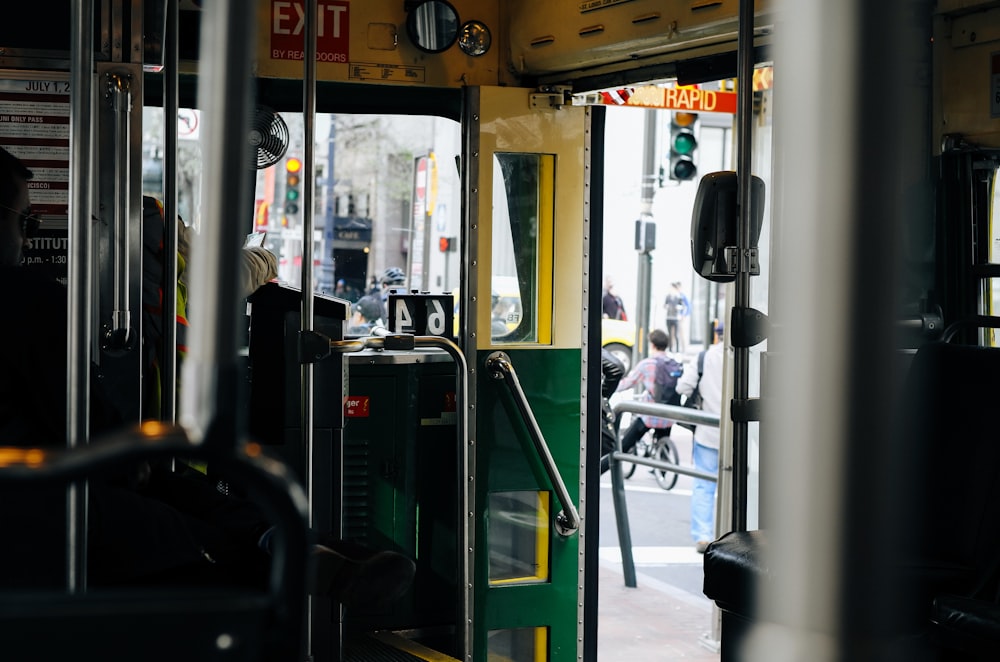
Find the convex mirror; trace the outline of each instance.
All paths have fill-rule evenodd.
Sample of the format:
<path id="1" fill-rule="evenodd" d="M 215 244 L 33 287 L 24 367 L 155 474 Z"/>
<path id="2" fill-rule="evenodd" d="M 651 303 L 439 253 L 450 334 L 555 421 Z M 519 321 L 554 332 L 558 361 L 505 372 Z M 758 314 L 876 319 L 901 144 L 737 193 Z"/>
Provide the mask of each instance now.
<path id="1" fill-rule="evenodd" d="M 455 43 L 459 32 L 459 17 L 457 12 L 451 4 L 443 0 L 428 0 L 419 4 L 408 12 L 406 26 L 409 38 L 414 45 L 421 50 L 428 53 L 439 53 L 445 51 Z"/>

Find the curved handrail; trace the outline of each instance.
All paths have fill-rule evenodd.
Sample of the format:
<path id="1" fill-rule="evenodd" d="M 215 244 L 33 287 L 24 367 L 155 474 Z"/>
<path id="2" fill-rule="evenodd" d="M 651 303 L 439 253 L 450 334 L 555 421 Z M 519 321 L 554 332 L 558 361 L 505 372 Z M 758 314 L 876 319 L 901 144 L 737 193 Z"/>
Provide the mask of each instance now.
<path id="1" fill-rule="evenodd" d="M 308 535 L 305 519 L 306 496 L 284 464 L 264 455 L 256 442 L 218 452 L 219 445 L 192 442 L 182 427 L 151 421 L 138 426 L 107 435 L 87 446 L 71 449 L 55 448 L 0 447 L 0 484 L 45 484 L 64 483 L 130 466 L 140 460 L 176 457 L 207 458 L 227 475 L 253 489 L 263 497 L 257 502 L 277 529 L 273 542 L 269 594 L 274 600 L 276 615 L 289 630 L 296 632 L 304 602 L 306 582 L 306 566 Z"/>
<path id="2" fill-rule="evenodd" d="M 637 584 L 623 479 L 620 462 L 628 462 L 638 464 L 706 480 L 718 481 L 718 476 L 695 469 L 653 459 L 641 458 L 636 454 L 626 453 L 621 450 L 621 438 L 616 434 L 615 450 L 610 453 L 611 467 L 612 496 L 623 566 L 623 575 L 626 586 L 634 588 Z M 720 415 L 687 407 L 642 401 L 624 400 L 613 405 L 612 410 L 616 415 L 625 412 L 654 416 L 680 422 L 716 427 L 720 425 Z"/>
<path id="3" fill-rule="evenodd" d="M 720 427 L 720 415 L 682 406 L 640 401 L 624 400 L 612 405 L 612 411 L 616 414 L 624 412 L 635 413 L 665 418 L 679 422 L 716 427 Z"/>
<path id="4" fill-rule="evenodd" d="M 995 317 L 979 315 L 975 315 L 958 320 L 948 325 L 942 333 L 941 342 L 947 343 L 962 329 L 967 327 L 980 328 L 1000 328 L 1000 317 Z"/>
<path id="5" fill-rule="evenodd" d="M 640 401 L 620 401 L 611 407 L 615 414 L 626 412 L 667 418 L 676 422 L 690 423 L 712 427 L 720 427 L 720 415 L 680 406 Z M 611 455 L 611 459 L 615 461 L 624 461 L 706 480 L 717 482 L 718 476 L 684 466 L 658 460 L 639 457 L 637 455 L 616 450 Z"/>
<path id="6" fill-rule="evenodd" d="M 556 494 L 562 508 L 561 512 L 557 514 L 555 524 L 557 532 L 566 538 L 578 530 L 581 522 L 579 514 L 569 494 L 528 402 L 509 357 L 505 353 L 496 351 L 486 357 L 486 367 L 494 379 L 502 380 L 508 388 L 521 415 Z"/>
<path id="7" fill-rule="evenodd" d="M 371 335 L 341 340 L 330 339 L 317 332 L 312 332 L 305 338 L 303 354 L 308 355 L 307 360 L 320 360 L 330 353 L 354 353 L 366 349 L 387 350 L 410 350 L 417 347 L 423 347 L 440 349 L 448 353 L 456 363 L 456 403 L 457 425 L 460 444 L 462 475 L 459 487 L 460 517 L 464 521 L 463 513 L 469 512 L 469 498 L 465 486 L 469 481 L 468 434 L 468 363 L 460 347 L 448 338 L 436 336 L 412 336 L 405 334 L 393 334 L 383 327 L 378 326 L 371 329 Z M 462 586 L 468 586 L 471 580 L 471 571 L 466 554 L 462 553 L 460 559 Z M 471 612 L 471 604 L 466 591 L 463 601 L 463 622 L 468 622 Z M 469 529 L 466 525 L 461 527 L 463 532 L 462 550 L 469 549 Z"/>

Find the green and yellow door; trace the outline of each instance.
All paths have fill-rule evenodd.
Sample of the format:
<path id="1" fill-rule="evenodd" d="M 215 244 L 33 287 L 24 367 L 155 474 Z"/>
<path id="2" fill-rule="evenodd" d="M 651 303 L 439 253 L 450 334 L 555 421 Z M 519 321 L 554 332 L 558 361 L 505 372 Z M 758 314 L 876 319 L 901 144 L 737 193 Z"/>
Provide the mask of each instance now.
<path id="1" fill-rule="evenodd" d="M 471 648 L 474 660 L 556 661 L 577 659 L 582 646 L 584 555 L 584 528 L 574 519 L 582 509 L 587 383 L 585 342 L 588 317 L 586 284 L 589 232 L 586 214 L 587 113 L 583 108 L 559 105 L 558 98 L 524 89 L 470 87 L 464 122 L 467 232 L 464 309 L 471 313 L 461 326 L 470 371 L 469 468 L 469 595 Z"/>

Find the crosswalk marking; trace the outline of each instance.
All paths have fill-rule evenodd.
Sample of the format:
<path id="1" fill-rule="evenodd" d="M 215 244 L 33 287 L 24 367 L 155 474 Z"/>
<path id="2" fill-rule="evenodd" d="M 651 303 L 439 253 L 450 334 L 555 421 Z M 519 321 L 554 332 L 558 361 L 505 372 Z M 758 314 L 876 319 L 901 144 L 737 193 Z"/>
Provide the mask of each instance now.
<path id="1" fill-rule="evenodd" d="M 664 490 L 658 487 L 635 485 L 630 485 L 626 480 L 625 488 L 626 492 L 632 491 L 649 493 L 666 494 L 689 497 L 692 495 L 691 489 L 674 488 L 670 490 Z M 600 486 L 603 489 L 611 489 L 611 482 L 602 482 Z"/>
<path id="2" fill-rule="evenodd" d="M 704 557 L 696 551 L 693 544 L 688 546 L 636 546 L 632 548 L 633 559 L 636 567 L 647 567 L 677 565 L 702 565 Z M 599 547 L 599 560 L 617 563 L 621 563 L 621 551 L 619 547 Z"/>

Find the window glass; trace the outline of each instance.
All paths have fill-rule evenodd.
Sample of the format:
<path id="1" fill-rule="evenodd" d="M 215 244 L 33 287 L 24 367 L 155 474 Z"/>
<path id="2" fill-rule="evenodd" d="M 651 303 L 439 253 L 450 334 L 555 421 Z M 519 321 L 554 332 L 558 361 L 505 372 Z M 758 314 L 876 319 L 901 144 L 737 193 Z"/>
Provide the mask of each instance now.
<path id="1" fill-rule="evenodd" d="M 489 580 L 491 585 L 519 583 L 537 583 L 547 581 L 549 577 L 549 492 L 518 491 L 492 493 L 489 498 L 488 540 L 489 546 Z"/>
<path id="2" fill-rule="evenodd" d="M 433 116 L 320 114 L 316 114 L 313 183 L 314 264 L 315 290 L 356 302 L 366 294 L 383 303 L 388 290 L 380 282 L 388 269 L 397 275 L 391 286 L 448 294 L 459 287 L 461 220 L 460 179 L 458 162 L 461 146 L 460 124 L 452 120 Z M 273 164 L 256 170 L 253 215 L 246 219 L 246 232 L 266 232 L 263 245 L 278 257 L 278 279 L 294 287 L 301 287 L 303 205 L 305 176 L 302 114 L 281 112 L 276 119 L 260 124 L 270 136 L 264 140 L 280 156 Z M 200 214 L 202 160 L 198 111 L 181 108 L 178 118 L 178 209 L 187 224 L 197 229 L 204 220 Z M 159 109 L 143 109 L 143 193 L 162 198 L 163 112 Z"/>
<path id="3" fill-rule="evenodd" d="M 554 155 L 497 152 L 494 157 L 491 299 L 491 339 L 495 344 L 532 342 L 548 343 L 551 312 L 551 272 L 554 169 Z"/>
<path id="4" fill-rule="evenodd" d="M 488 662 L 545 662 L 548 658 L 547 648 L 548 632 L 547 628 L 540 627 L 536 628 L 523 628 L 503 630 L 492 630 L 488 632 L 487 656 Z"/>

